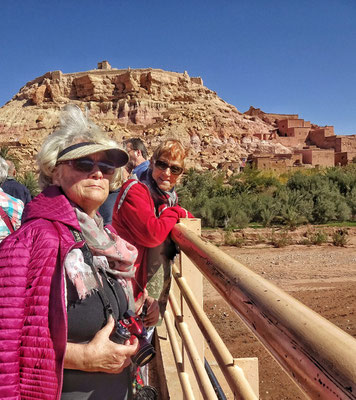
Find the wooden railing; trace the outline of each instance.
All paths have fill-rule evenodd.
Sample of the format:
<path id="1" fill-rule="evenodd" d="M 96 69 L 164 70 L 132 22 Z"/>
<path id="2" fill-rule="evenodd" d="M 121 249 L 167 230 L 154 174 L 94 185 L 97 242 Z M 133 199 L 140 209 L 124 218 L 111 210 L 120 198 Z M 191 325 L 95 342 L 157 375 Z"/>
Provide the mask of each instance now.
<path id="1" fill-rule="evenodd" d="M 172 346 L 175 362 L 175 369 L 181 384 L 181 395 L 177 395 L 176 381 L 168 379 L 167 392 L 172 399 L 217 398 L 204 369 L 204 338 L 216 360 L 233 394 L 233 398 L 246 399 L 258 399 L 258 383 L 254 382 L 258 376 L 258 372 L 252 369 L 252 377 L 248 376 L 239 365 L 239 361 L 233 358 L 204 313 L 202 307 L 202 274 L 220 294 L 302 390 L 310 399 L 356 399 L 356 340 L 352 337 L 271 283 L 250 270 L 223 252 L 215 246 L 201 239 L 199 235 L 199 228 L 193 226 L 201 221 L 183 220 L 173 228 L 171 236 L 180 248 L 182 253 L 180 266 L 175 266 L 172 271 L 177 285 L 170 293 L 170 306 L 165 315 L 165 324 L 158 329 L 159 344 L 164 358 L 168 351 L 168 342 Z M 168 368 L 169 358 L 164 361 L 164 369 Z M 194 262 L 195 268 L 188 264 Z"/>

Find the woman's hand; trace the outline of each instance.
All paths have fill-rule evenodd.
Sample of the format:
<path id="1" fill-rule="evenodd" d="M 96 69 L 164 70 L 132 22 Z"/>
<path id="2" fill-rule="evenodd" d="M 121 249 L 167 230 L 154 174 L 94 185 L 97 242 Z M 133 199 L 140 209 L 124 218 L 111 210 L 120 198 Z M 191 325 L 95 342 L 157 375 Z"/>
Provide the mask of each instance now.
<path id="1" fill-rule="evenodd" d="M 172 213 L 176 215 L 177 217 L 177 219 L 184 218 L 194 218 L 194 216 L 188 211 L 182 207 L 178 205 L 170 207 L 169 208 L 166 204 L 162 204 L 158 209 L 160 217 L 162 213 L 164 216 L 168 215 L 168 213 L 172 214 Z"/>
<path id="2" fill-rule="evenodd" d="M 135 313 L 138 315 L 140 315 L 142 312 L 143 307 L 148 296 L 147 288 L 146 290 L 145 288 L 139 298 L 135 300 Z"/>
<path id="3" fill-rule="evenodd" d="M 123 344 L 117 344 L 109 339 L 115 326 L 114 318 L 110 316 L 108 323 L 99 331 L 89 343 L 83 344 L 67 343 L 67 348 L 64 360 L 64 368 L 69 369 L 81 370 L 88 372 L 102 372 L 114 374 L 120 373 L 131 363 L 131 358 L 137 351 L 139 346 L 138 339 L 134 336 Z"/>
<path id="4" fill-rule="evenodd" d="M 146 299 L 145 303 L 147 307 L 146 315 L 143 322 L 145 326 L 153 326 L 157 324 L 159 317 L 160 314 L 159 309 L 159 305 L 157 300 L 153 298 L 148 296 Z"/>

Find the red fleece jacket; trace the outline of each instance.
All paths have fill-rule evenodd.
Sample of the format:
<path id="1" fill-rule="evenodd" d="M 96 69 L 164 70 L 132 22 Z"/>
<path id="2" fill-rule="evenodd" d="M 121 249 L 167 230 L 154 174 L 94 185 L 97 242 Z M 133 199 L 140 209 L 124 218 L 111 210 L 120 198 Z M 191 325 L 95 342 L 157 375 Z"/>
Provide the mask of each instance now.
<path id="1" fill-rule="evenodd" d="M 178 205 L 173 207 L 166 208 L 158 218 L 155 214 L 154 203 L 147 186 L 140 182 L 133 184 L 127 192 L 124 200 L 118 210 L 118 205 L 126 189 L 134 180 L 128 180 L 121 189 L 118 196 L 114 207 L 112 224 L 119 235 L 137 248 L 138 252 L 138 256 L 135 263 L 136 271 L 136 286 L 134 283 L 134 290 L 135 298 L 138 298 L 147 284 L 147 248 L 153 248 L 163 243 L 176 223 L 178 222 L 179 218 L 193 217 L 194 216 Z"/>

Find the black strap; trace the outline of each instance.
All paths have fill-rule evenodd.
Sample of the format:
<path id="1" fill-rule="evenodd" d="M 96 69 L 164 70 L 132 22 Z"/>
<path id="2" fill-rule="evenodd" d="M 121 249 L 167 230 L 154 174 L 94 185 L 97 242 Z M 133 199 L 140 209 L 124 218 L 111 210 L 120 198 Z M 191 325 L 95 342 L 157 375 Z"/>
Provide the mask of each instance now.
<path id="1" fill-rule="evenodd" d="M 14 228 L 9 217 L 3 208 L 0 205 L 0 215 L 6 225 L 10 231 L 10 233 L 14 232 Z"/>
<path id="2" fill-rule="evenodd" d="M 70 146 L 64 149 L 58 154 L 57 159 L 58 159 L 69 152 L 78 148 L 89 145 L 96 144 L 93 142 L 82 142 Z"/>
<path id="3" fill-rule="evenodd" d="M 84 242 L 84 245 L 79 249 L 82 251 L 85 263 L 90 266 L 91 269 L 97 284 L 97 291 L 100 298 L 103 304 L 106 319 L 108 321 L 109 315 L 113 315 L 113 309 L 107 295 L 103 289 L 103 287 L 99 278 L 98 273 L 96 269 L 93 264 L 93 256 L 91 251 L 81 233 L 75 230 L 71 229 L 71 231 L 76 242 Z M 108 280 L 108 275 L 107 277 L 106 271 L 102 270 L 105 278 Z"/>

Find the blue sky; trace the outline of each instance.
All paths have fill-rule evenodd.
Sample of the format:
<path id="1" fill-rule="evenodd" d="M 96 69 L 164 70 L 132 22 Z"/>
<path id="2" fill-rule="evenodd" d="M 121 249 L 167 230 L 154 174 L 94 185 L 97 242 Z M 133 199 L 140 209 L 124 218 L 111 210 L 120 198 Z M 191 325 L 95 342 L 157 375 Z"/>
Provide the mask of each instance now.
<path id="1" fill-rule="evenodd" d="M 65 73 L 83 71 L 96 68 L 98 61 L 108 60 L 114 68 L 139 68 L 150 67 L 179 72 L 188 71 L 190 76 L 202 76 L 205 86 L 214 91 L 224 100 L 243 112 L 251 105 L 266 112 L 295 113 L 304 119 L 320 125 L 334 125 L 336 134 L 356 134 L 356 0 L 214 0 L 197 1 L 191 0 L 170 1 L 120 0 L 21 0 L 14 1 L 0 0 L 0 107 L 13 97 L 24 84 L 48 71 L 61 70 Z"/>

